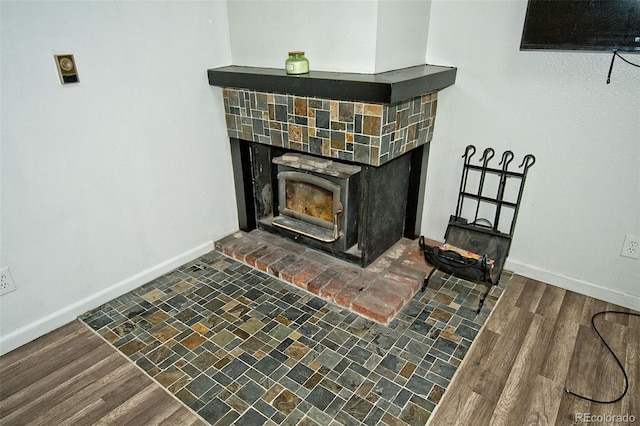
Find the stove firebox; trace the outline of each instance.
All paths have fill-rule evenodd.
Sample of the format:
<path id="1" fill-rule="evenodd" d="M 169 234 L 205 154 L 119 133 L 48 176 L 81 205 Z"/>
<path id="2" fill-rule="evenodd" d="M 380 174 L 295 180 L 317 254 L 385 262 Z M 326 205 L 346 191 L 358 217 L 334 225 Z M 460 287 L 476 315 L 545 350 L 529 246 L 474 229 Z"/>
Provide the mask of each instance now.
<path id="1" fill-rule="evenodd" d="M 334 248 L 346 252 L 357 242 L 359 183 L 361 167 L 337 162 L 331 159 L 321 158 L 295 153 L 289 153 L 272 159 L 272 163 L 277 165 L 278 209 L 279 215 L 273 218 L 271 222 L 274 226 L 291 231 L 323 243 L 332 244 Z"/>

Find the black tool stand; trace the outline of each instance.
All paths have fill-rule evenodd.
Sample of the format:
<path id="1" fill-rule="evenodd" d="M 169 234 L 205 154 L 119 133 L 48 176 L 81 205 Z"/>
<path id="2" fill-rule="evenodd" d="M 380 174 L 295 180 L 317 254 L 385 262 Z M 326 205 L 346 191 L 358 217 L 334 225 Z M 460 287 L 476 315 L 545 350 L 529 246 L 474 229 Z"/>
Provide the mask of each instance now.
<path id="1" fill-rule="evenodd" d="M 510 151 L 505 151 L 499 164 L 500 168 L 493 168 L 488 164 L 494 156 L 494 149 L 486 148 L 478 164 L 472 164 L 471 160 L 477 150 L 472 144 L 465 148 L 464 161 L 456 211 L 455 215 L 450 217 L 445 236 L 446 243 L 479 255 L 481 259 L 469 259 L 451 251 L 424 244 L 424 238 L 420 237 L 419 244 L 425 256 L 425 261 L 435 267 L 423 281 L 422 292 L 426 289 L 429 280 L 433 274 L 438 269 L 464 279 L 485 284 L 487 288 L 480 300 L 477 313 L 479 313 L 493 285 L 497 285 L 509 251 L 528 170 L 535 162 L 535 157 L 530 154 L 524 157 L 519 167 L 520 171 L 510 171 L 509 166 L 515 155 Z M 497 188 L 486 188 L 486 180 L 497 184 Z M 478 216 L 488 212 L 493 214 L 492 220 Z M 465 200 L 471 200 L 471 208 L 465 204 Z M 489 260 L 493 260 L 492 267 Z"/>

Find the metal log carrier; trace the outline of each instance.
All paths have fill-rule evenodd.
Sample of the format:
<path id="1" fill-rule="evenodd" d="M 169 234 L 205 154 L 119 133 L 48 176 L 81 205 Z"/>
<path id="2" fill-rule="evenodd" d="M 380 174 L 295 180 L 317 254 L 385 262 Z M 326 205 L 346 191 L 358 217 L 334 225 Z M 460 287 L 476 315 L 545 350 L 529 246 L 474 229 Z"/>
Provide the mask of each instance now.
<path id="1" fill-rule="evenodd" d="M 463 156 L 464 160 L 456 211 L 450 218 L 445 235 L 445 244 L 438 246 L 426 245 L 423 235 L 419 239 L 419 245 L 423 252 L 426 262 L 435 267 L 423 281 L 422 291 L 424 291 L 433 273 L 439 269 L 458 277 L 485 284 L 487 288 L 480 300 L 478 308 L 479 313 L 493 285 L 497 285 L 510 248 L 528 171 L 535 162 L 535 157 L 529 154 L 524 157 L 519 167 L 520 171 L 509 171 L 509 165 L 515 157 L 512 151 L 505 151 L 497 168 L 490 167 L 489 163 L 494 156 L 494 150 L 490 148 L 485 149 L 477 165 L 470 162 L 477 149 L 472 145 L 468 145 Z M 496 190 L 487 189 L 488 180 L 498 184 Z M 493 212 L 492 221 L 479 215 L 487 212 Z M 465 200 L 470 200 L 473 204 L 470 211 L 468 204 L 465 209 Z M 465 212 L 467 217 L 473 217 L 473 221 L 465 218 Z"/>

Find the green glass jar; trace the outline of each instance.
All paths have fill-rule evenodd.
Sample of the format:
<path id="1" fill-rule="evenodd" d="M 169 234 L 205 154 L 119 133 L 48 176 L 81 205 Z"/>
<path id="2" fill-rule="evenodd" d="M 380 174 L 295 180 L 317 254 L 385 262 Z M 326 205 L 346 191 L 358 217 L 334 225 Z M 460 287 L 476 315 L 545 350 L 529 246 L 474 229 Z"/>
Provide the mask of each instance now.
<path id="1" fill-rule="evenodd" d="M 304 55 L 305 52 L 301 51 L 293 51 L 288 53 L 288 57 L 285 64 L 286 73 L 296 75 L 309 73 L 309 61 Z"/>

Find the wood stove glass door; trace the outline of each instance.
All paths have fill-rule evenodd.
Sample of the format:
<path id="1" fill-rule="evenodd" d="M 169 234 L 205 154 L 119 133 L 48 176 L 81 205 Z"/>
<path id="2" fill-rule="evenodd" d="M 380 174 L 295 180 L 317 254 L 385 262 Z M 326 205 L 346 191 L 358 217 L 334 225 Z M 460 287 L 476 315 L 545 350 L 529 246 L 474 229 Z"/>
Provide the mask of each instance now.
<path id="1" fill-rule="evenodd" d="M 333 229 L 336 224 L 336 216 L 340 214 L 342 205 L 340 201 L 341 190 L 339 186 L 328 180 L 316 175 L 305 173 L 284 171 L 278 174 L 279 188 L 279 205 L 280 213 L 327 229 Z"/>

